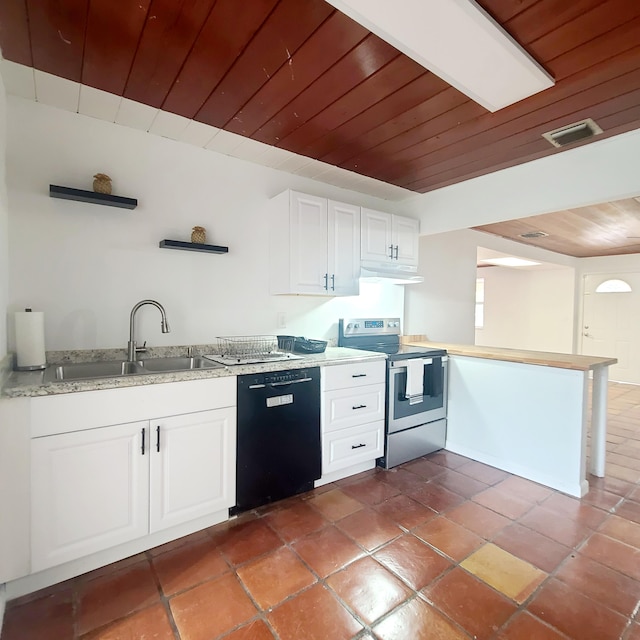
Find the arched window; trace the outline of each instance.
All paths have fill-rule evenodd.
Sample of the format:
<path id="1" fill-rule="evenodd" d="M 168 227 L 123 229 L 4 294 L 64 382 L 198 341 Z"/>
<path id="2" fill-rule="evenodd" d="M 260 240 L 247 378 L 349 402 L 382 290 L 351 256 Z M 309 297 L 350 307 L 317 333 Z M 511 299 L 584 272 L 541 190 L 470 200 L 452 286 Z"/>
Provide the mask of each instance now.
<path id="1" fill-rule="evenodd" d="M 595 293 L 610 293 L 627 292 L 631 292 L 632 290 L 629 284 L 623 280 L 617 279 L 612 279 L 602 282 L 596 289 Z"/>

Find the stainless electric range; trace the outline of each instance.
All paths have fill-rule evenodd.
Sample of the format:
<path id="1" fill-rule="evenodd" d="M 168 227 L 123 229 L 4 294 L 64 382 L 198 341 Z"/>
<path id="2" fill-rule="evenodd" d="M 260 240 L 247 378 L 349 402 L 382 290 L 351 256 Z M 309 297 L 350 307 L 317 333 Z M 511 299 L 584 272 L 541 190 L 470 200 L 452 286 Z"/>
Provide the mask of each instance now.
<path id="1" fill-rule="evenodd" d="M 400 343 L 400 318 L 351 318 L 339 320 L 339 346 L 378 352 L 387 354 L 387 371 L 385 439 L 385 455 L 377 461 L 379 466 L 390 468 L 440 449 L 445 446 L 448 384 L 448 358 L 446 350 L 407 346 Z"/>

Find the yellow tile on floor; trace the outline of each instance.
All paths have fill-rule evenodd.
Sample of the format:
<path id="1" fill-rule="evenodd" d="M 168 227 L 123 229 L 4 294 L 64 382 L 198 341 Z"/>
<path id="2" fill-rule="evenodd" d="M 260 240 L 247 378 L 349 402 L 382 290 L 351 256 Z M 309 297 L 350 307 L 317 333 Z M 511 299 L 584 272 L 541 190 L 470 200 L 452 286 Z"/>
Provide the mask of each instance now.
<path id="1" fill-rule="evenodd" d="M 542 582 L 547 577 L 546 573 L 491 543 L 487 543 L 459 565 L 519 604 L 525 601 Z"/>

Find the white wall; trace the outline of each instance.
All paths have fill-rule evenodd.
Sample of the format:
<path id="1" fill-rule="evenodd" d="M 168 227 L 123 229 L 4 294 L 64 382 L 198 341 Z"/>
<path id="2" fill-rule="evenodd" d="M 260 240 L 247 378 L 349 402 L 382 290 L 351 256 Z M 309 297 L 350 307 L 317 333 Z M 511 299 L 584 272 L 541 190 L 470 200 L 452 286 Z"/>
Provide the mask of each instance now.
<path id="1" fill-rule="evenodd" d="M 0 360 L 7 354 L 7 318 L 9 275 L 9 265 L 8 250 L 9 246 L 8 235 L 8 212 L 6 178 L 6 149 L 7 143 L 6 138 L 7 100 L 3 81 L 0 74 Z"/>
<path id="2" fill-rule="evenodd" d="M 347 314 L 403 315 L 404 287 L 368 284 L 361 287 L 361 296 L 344 299 L 268 295 L 268 224 L 264 212 L 267 200 L 288 187 L 399 214 L 395 204 L 138 131 L 10 96 L 8 100 L 8 187 L 9 191 L 10 277 L 8 307 L 11 312 L 27 306 L 46 312 L 46 349 L 125 347 L 128 336 L 129 313 L 134 304 L 145 298 L 155 298 L 165 306 L 173 332 L 161 335 L 158 311 L 148 306 L 139 313 L 138 341 L 147 340 L 150 346 L 212 342 L 220 334 L 284 333 L 319 338 L 337 338 L 337 319 Z M 102 171 L 112 177 L 115 194 L 138 198 L 139 206 L 133 211 L 49 198 L 49 183 L 91 190 L 92 175 Z M 164 238 L 188 240 L 194 224 L 206 227 L 209 243 L 230 246 L 227 256 L 159 249 L 158 242 Z M 286 315 L 286 328 L 276 324 L 279 311 Z"/>
<path id="3" fill-rule="evenodd" d="M 529 270 L 500 267 L 487 267 L 478 269 L 477 276 L 485 279 L 484 328 L 475 330 L 475 344 L 481 345 L 565 353 L 571 352 L 573 348 L 574 320 L 574 293 L 575 279 L 574 270 L 566 267 L 557 269 Z"/>
<path id="4" fill-rule="evenodd" d="M 411 334 L 426 334 L 430 340 L 464 344 L 475 344 L 475 283 L 477 275 L 477 247 L 483 247 L 504 253 L 567 267 L 573 280 L 572 267 L 577 259 L 472 230 L 461 230 L 445 233 L 421 236 L 419 273 L 425 278 L 423 284 L 407 286 L 405 296 L 405 332 Z M 574 308 L 573 286 L 564 292 L 571 299 L 563 303 L 563 313 L 545 321 L 545 330 L 562 319 L 562 328 L 558 330 L 565 345 L 567 335 L 573 335 L 573 317 L 566 317 L 566 308 Z M 544 300 L 537 292 L 541 287 L 530 288 L 531 304 L 541 305 Z M 526 345 L 541 345 L 541 339 L 537 329 L 534 334 L 527 336 Z M 541 347 L 516 345 L 520 348 L 537 349 Z M 491 346 L 512 346 L 506 344 Z M 567 348 L 571 352 L 571 342 Z"/>
<path id="5" fill-rule="evenodd" d="M 420 237 L 420 259 L 418 273 L 424 277 L 424 282 L 407 286 L 405 296 L 405 334 L 425 334 L 429 340 L 465 344 L 474 344 L 475 278 L 477 242 L 477 232 L 463 230 L 447 233 Z"/>

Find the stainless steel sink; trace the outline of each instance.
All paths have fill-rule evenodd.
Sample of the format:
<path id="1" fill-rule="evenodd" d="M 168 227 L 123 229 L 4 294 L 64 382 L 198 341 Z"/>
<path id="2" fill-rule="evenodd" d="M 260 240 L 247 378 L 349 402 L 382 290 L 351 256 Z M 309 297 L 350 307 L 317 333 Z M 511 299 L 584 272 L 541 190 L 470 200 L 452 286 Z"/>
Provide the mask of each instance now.
<path id="1" fill-rule="evenodd" d="M 173 357 L 151 358 L 140 361 L 140 363 L 145 370 L 152 373 L 185 371 L 192 370 L 220 368 L 222 365 L 199 356 L 193 357 L 188 357 Z"/>
<path id="2" fill-rule="evenodd" d="M 44 382 L 67 381 L 80 380 L 97 378 L 120 377 L 120 376 L 141 374 L 146 372 L 138 362 L 118 361 L 101 361 L 99 362 L 71 363 L 49 367 L 45 370 L 44 377 Z"/>
<path id="3" fill-rule="evenodd" d="M 136 362 L 124 361 L 106 361 L 79 363 L 73 363 L 51 366 L 46 369 L 44 375 L 44 382 L 58 382 L 139 375 L 196 370 L 214 369 L 224 366 L 201 357 L 179 357 L 151 358 Z"/>

